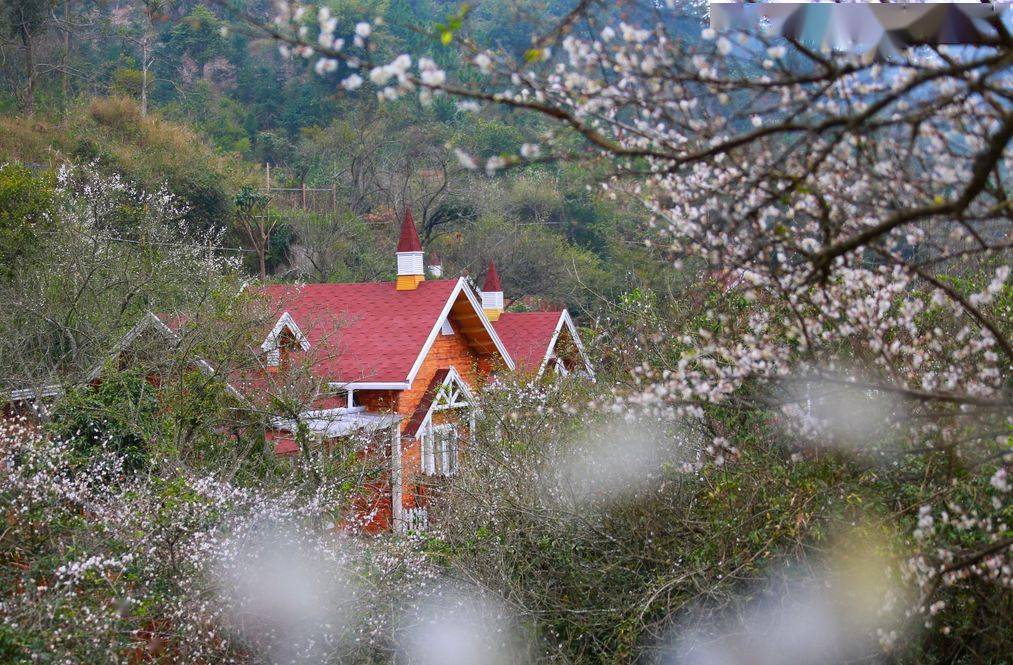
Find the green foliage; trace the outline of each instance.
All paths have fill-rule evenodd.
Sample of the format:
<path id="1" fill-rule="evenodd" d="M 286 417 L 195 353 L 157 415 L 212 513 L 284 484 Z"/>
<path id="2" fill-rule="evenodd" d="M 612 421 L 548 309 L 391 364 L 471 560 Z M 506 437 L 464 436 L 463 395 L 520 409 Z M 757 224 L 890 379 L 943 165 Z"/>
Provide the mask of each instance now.
<path id="1" fill-rule="evenodd" d="M 41 248 L 41 235 L 52 232 L 55 226 L 53 217 L 55 213 L 54 192 L 49 178 L 36 175 L 24 165 L 8 163 L 0 166 L 0 280 L 9 279 L 19 262 L 28 259 Z"/>
<path id="2" fill-rule="evenodd" d="M 289 253 L 292 245 L 296 237 L 296 233 L 293 227 L 287 223 L 281 223 L 275 227 L 271 233 L 267 250 L 267 262 L 268 270 L 273 272 L 286 264 L 289 260 Z"/>
<path id="3" fill-rule="evenodd" d="M 232 196 L 243 184 L 253 182 L 252 168 L 233 157 L 220 155 L 188 128 L 153 116 L 142 117 L 135 102 L 124 98 L 94 99 L 86 108 L 76 112 L 67 124 L 30 123 L 22 119 L 0 117 L 0 159 L 49 164 L 53 166 L 70 161 L 96 162 L 100 172 L 121 174 L 129 181 L 150 192 L 166 185 L 187 204 L 187 219 L 198 229 L 226 226 L 232 212 Z"/>
<path id="4" fill-rule="evenodd" d="M 226 42 L 220 31 L 223 22 L 215 16 L 208 7 L 198 4 L 181 20 L 170 25 L 164 47 L 164 55 L 177 63 L 182 62 L 184 55 L 194 60 L 198 66 L 202 66 L 225 52 Z"/>
<path id="5" fill-rule="evenodd" d="M 385 228 L 365 222 L 361 217 L 350 213 L 331 215 L 296 211 L 289 216 L 289 223 L 294 234 L 288 247 L 290 260 L 309 279 L 322 282 L 343 282 L 368 281 L 387 278 L 391 271 L 389 239 Z"/>
<path id="6" fill-rule="evenodd" d="M 118 95 L 122 95 L 134 97 L 139 97 L 142 88 L 143 78 L 142 72 L 138 69 L 121 67 L 115 70 L 111 87 L 111 91 Z"/>
<path id="7" fill-rule="evenodd" d="M 20 38 L 24 35 L 33 36 L 48 19 L 50 12 L 50 3 L 46 0 L 3 0 L 0 4 L 0 16 L 3 20 L 4 31 L 7 36 Z"/>
<path id="8" fill-rule="evenodd" d="M 444 21 L 436 24 L 436 31 L 439 36 L 440 45 L 446 46 L 450 45 L 454 38 L 455 33 L 461 30 L 467 17 L 473 8 L 467 3 L 461 3 L 455 12 L 449 15 Z"/>
<path id="9" fill-rule="evenodd" d="M 525 133 L 515 124 L 483 115 L 470 119 L 466 125 L 458 129 L 458 133 L 453 142 L 468 152 L 484 157 L 506 154 L 516 154 L 525 140 Z"/>
<path id="10" fill-rule="evenodd" d="M 714 410 L 707 414 L 708 427 L 730 432 L 742 454 L 733 464 L 707 465 L 699 472 L 682 469 L 679 460 L 696 460 L 698 440 L 693 430 L 658 431 L 652 441 L 670 461 L 647 471 L 652 479 L 640 490 L 596 502 L 573 498 L 574 489 L 560 473 L 560 461 L 595 455 L 586 445 L 589 434 L 606 426 L 608 418 L 597 410 L 574 407 L 598 396 L 599 386 L 563 384 L 549 388 L 531 405 L 532 392 L 520 386 L 489 397 L 484 406 L 485 428 L 453 488 L 439 505 L 440 528 L 426 549 L 449 570 L 511 599 L 520 616 L 532 626 L 561 662 L 624 662 L 633 660 L 677 618 L 679 608 L 687 608 L 703 594 L 718 604 L 737 602 L 742 590 L 739 581 L 760 578 L 780 565 L 800 559 L 810 548 L 826 549 L 857 512 L 866 519 L 887 515 L 886 487 L 862 483 L 839 458 L 823 457 L 794 462 L 777 440 L 776 429 L 761 419 L 745 420 L 737 412 Z M 626 446 L 621 433 L 604 437 L 608 446 Z M 598 375 L 600 386 L 612 385 L 611 376 Z"/>
<path id="11" fill-rule="evenodd" d="M 51 430 L 54 435 L 74 442 L 76 454 L 83 460 L 103 451 L 113 452 L 124 457 L 126 470 L 137 471 L 147 463 L 149 452 L 149 443 L 158 440 L 161 428 L 162 411 L 156 387 L 142 368 L 136 366 L 119 371 L 109 366 L 97 383 L 72 390 L 61 400 L 52 417 Z"/>

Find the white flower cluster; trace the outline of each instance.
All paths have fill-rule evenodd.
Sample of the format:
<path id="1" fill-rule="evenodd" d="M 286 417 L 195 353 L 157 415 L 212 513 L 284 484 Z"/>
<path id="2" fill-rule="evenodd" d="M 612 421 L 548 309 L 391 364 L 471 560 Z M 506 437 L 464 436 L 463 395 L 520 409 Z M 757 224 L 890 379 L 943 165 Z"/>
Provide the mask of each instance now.
<path id="1" fill-rule="evenodd" d="M 990 303 L 994 299 L 996 295 L 1000 293 L 1009 277 L 1011 270 L 1011 266 L 1007 264 L 999 267 L 996 272 L 994 277 L 983 292 L 972 294 L 968 299 L 971 304 L 977 306 Z"/>
<path id="2" fill-rule="evenodd" d="M 0 477 L 0 499 L 17 509 L 6 517 L 7 536 L 50 552 L 36 572 L 25 571 L 14 587 L 3 590 L 0 624 L 5 630 L 43 630 L 49 656 L 63 662 L 114 662 L 139 649 L 155 656 L 167 649 L 206 662 L 234 662 L 240 654 L 260 654 L 266 661 L 312 661 L 326 653 L 366 661 L 387 645 L 401 617 L 427 609 L 424 596 L 404 597 L 404 588 L 434 588 L 440 579 L 412 537 L 390 542 L 348 539 L 335 530 L 335 512 L 343 505 L 343 491 L 327 483 L 312 492 L 237 485 L 217 478 L 194 476 L 178 470 L 163 479 L 126 473 L 117 454 L 96 455 L 82 467 L 73 441 L 57 442 L 42 437 L 34 426 L 7 423 L 0 426 L 0 443 L 5 471 Z"/>

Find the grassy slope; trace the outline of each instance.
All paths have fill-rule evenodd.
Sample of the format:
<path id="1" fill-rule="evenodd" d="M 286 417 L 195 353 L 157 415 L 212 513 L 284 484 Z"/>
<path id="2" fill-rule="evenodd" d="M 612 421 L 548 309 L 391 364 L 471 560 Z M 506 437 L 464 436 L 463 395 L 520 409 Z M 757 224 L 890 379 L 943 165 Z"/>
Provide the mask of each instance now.
<path id="1" fill-rule="evenodd" d="M 162 119 L 156 113 L 142 118 L 138 105 L 129 99 L 115 97 L 95 99 L 76 109 L 63 123 L 15 116 L 0 116 L 0 162 L 16 161 L 53 167 L 70 162 L 97 162 L 103 170 L 118 172 L 137 184 L 152 189 L 167 181 L 172 189 L 190 190 L 197 182 L 216 186 L 226 192 L 233 192 L 242 184 L 254 182 L 254 167 L 237 156 L 219 153 L 188 127 Z"/>

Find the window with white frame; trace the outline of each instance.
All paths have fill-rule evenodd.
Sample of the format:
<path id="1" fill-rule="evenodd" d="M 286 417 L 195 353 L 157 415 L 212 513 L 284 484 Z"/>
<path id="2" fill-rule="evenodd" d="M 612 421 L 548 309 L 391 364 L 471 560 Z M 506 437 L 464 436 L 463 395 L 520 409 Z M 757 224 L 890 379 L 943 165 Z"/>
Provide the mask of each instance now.
<path id="1" fill-rule="evenodd" d="M 463 421 L 460 417 L 449 415 L 469 413 L 472 423 L 474 418 L 472 393 L 455 369 L 451 367 L 446 379 L 436 390 L 431 409 L 421 429 L 421 472 L 431 475 L 452 475 L 457 472 L 459 463 L 460 430 L 456 423 Z M 434 418 L 441 413 L 446 414 L 437 419 L 443 422 L 434 423 Z"/>
<path id="2" fill-rule="evenodd" d="M 459 434 L 456 426 L 452 424 L 446 424 L 434 425 L 430 422 L 423 431 L 422 442 L 422 466 L 425 473 L 431 475 L 453 475 L 457 472 L 459 457 Z"/>

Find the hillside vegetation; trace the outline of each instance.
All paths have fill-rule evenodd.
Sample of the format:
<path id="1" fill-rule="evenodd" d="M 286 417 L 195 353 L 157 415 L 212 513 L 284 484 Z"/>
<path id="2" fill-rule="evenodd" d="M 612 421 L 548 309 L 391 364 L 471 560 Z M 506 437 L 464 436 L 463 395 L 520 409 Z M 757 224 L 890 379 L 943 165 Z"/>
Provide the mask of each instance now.
<path id="1" fill-rule="evenodd" d="M 62 165 L 75 163 L 90 164 L 101 172 L 119 174 L 140 188 L 152 191 L 166 185 L 190 207 L 188 218 L 201 227 L 228 224 L 233 210 L 233 198 L 242 186 L 258 182 L 254 168 L 236 155 L 222 154 L 186 125 L 166 120 L 155 113 L 142 118 L 137 102 L 121 97 L 92 99 L 75 109 L 63 120 L 48 120 L 38 117 L 0 116 L 0 161 L 14 161 L 55 169 Z"/>
<path id="2" fill-rule="evenodd" d="M 1011 11 L 973 5 L 925 5 L 915 26 L 878 34 L 876 46 L 847 43 L 836 3 L 783 5 L 786 20 L 750 24 L 764 5 L 711 5 L 714 25 L 701 2 L 542 0 L 329 0 L 311 5 L 288 1 L 0 0 L 0 662 L 521 664 L 648 663 L 667 665 L 1009 664 L 1013 647 L 1013 289 Z M 566 307 L 581 333 L 595 376 L 547 371 L 536 379 L 495 371 L 466 406 L 408 383 L 418 413 L 474 405 L 467 427 L 412 441 L 398 456 L 388 429 L 330 438 L 309 426 L 334 411 L 343 425 L 368 420 L 342 400 L 375 400 L 299 363 L 300 334 L 278 332 L 277 363 L 265 334 L 279 318 L 257 298 L 264 283 L 394 282 L 399 228 L 410 210 L 426 253 L 440 254 L 444 277 L 466 276 L 478 287 L 495 260 L 508 312 Z M 366 537 L 353 522 L 396 494 L 397 463 L 422 485 L 403 529 Z M 911 9 L 879 2 L 863 13 L 907 26 Z M 155 325 L 122 342 L 151 311 L 172 324 L 172 335 Z M 254 376 L 248 401 L 229 382 Z M 427 460 L 442 458 L 447 475 L 427 474 Z M 298 453 L 276 455 L 279 434 Z"/>

